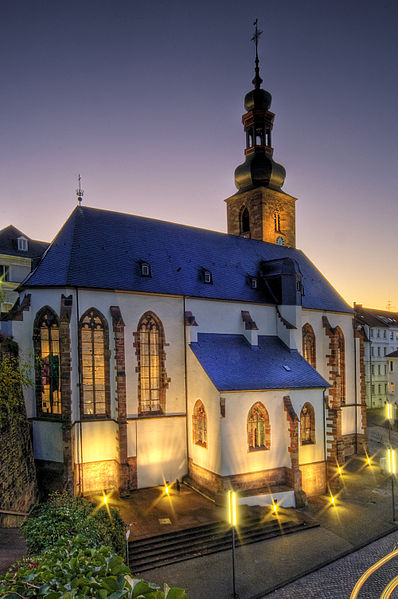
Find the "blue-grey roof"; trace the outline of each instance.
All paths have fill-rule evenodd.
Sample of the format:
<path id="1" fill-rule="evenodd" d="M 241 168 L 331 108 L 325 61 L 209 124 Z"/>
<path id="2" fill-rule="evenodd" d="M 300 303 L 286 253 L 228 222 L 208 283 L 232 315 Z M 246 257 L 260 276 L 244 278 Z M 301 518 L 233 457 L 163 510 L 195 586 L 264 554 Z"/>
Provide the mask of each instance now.
<path id="1" fill-rule="evenodd" d="M 224 334 L 204 334 L 198 333 L 198 341 L 189 345 L 212 382 L 219 391 L 227 391 L 277 389 L 324 388 L 331 386 L 296 350 L 291 350 L 276 336 L 258 336 L 258 349 L 253 349 L 242 335 Z"/>
<path id="2" fill-rule="evenodd" d="M 344 312 L 352 312 L 349 306 L 304 254 L 300 250 L 217 232 L 126 214 L 85 207 L 77 207 L 73 212 L 49 248 L 38 267 L 23 283 L 23 287 L 48 286 L 73 286 L 90 288 L 111 289 L 245 301 L 273 303 L 262 288 L 252 289 L 248 277 L 257 275 L 261 262 L 289 256 L 297 261 L 303 276 L 304 293 L 303 307 Z M 142 277 L 140 271 L 140 261 L 148 262 L 151 267 L 151 277 Z M 212 272 L 212 284 L 204 284 L 202 274 L 204 268 Z"/>

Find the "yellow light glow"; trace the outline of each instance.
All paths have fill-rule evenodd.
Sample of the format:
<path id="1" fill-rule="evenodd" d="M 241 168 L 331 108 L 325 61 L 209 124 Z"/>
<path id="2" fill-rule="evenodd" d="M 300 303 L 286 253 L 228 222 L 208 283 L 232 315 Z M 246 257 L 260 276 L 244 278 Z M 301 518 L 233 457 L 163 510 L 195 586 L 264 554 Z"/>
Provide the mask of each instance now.
<path id="1" fill-rule="evenodd" d="M 388 471 L 390 474 L 395 474 L 396 470 L 395 457 L 395 451 L 392 449 L 388 449 L 387 451 Z"/>
<path id="2" fill-rule="evenodd" d="M 276 502 L 274 502 L 273 505 L 273 510 L 274 514 L 276 514 L 278 509 L 278 506 Z"/>
<path id="3" fill-rule="evenodd" d="M 392 405 L 390 403 L 386 403 L 386 418 L 388 419 L 392 419 Z"/>
<path id="4" fill-rule="evenodd" d="M 236 500 L 236 493 L 232 491 L 228 491 L 228 515 L 229 523 L 233 525 L 231 526 L 236 526 L 237 522 Z"/>
<path id="5" fill-rule="evenodd" d="M 105 495 L 104 494 L 103 500 L 104 504 L 107 504 L 108 500 L 108 497 Z"/>
<path id="6" fill-rule="evenodd" d="M 165 487 L 165 494 L 168 495 L 169 495 L 169 487 L 167 484 Z"/>
<path id="7" fill-rule="evenodd" d="M 342 473 L 342 469 L 339 465 L 338 469 L 338 473 L 341 474 Z"/>
<path id="8" fill-rule="evenodd" d="M 371 463 L 371 458 L 369 457 L 367 457 L 367 463 L 370 467 Z"/>
<path id="9" fill-rule="evenodd" d="M 335 497 L 333 496 L 331 496 L 331 502 L 334 507 L 336 505 L 335 501 Z"/>

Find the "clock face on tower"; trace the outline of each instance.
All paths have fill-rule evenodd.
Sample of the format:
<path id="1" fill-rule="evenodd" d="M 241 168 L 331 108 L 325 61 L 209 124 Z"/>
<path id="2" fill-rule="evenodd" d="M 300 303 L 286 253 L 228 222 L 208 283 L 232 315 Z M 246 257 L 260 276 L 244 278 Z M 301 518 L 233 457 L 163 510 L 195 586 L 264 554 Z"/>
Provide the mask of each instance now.
<path id="1" fill-rule="evenodd" d="M 276 240 L 276 243 L 279 245 L 283 246 L 284 244 L 284 240 L 282 236 L 278 236 Z"/>

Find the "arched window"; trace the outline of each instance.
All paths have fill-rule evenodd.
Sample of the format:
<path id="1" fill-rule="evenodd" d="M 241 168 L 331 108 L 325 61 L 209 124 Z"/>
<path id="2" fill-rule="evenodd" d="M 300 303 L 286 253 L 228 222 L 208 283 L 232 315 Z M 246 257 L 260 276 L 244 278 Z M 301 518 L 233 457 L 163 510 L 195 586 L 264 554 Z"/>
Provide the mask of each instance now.
<path id="1" fill-rule="evenodd" d="M 304 404 L 304 405 L 301 411 L 300 418 L 300 439 L 301 445 L 310 444 L 315 444 L 315 415 L 314 410 L 311 404 L 308 402 Z"/>
<path id="2" fill-rule="evenodd" d="M 59 321 L 55 313 L 50 307 L 46 306 L 39 311 L 36 317 L 34 327 L 34 346 L 36 370 L 36 393 L 38 413 L 42 414 L 61 414 L 60 367 L 59 326 Z"/>
<path id="3" fill-rule="evenodd" d="M 141 318 L 138 325 L 135 344 L 137 353 L 139 378 L 138 392 L 139 408 L 138 407 L 139 414 L 144 414 L 163 413 L 165 410 L 165 392 L 167 385 L 164 361 L 165 363 L 164 342 L 165 338 L 162 324 L 159 318 L 153 312 L 147 312 Z"/>
<path id="4" fill-rule="evenodd" d="M 201 400 L 197 400 L 195 404 L 192 419 L 192 424 L 193 440 L 194 444 L 198 445 L 202 447 L 207 448 L 207 418 L 205 409 L 203 404 Z"/>
<path id="5" fill-rule="evenodd" d="M 310 364 L 314 368 L 316 368 L 316 344 L 315 335 L 312 326 L 307 322 L 302 328 L 302 338 L 303 356 Z"/>
<path id="6" fill-rule="evenodd" d="M 249 212 L 247 208 L 248 207 L 243 207 L 241 211 L 240 220 L 240 232 L 243 233 L 250 233 L 250 221 Z"/>
<path id="7" fill-rule="evenodd" d="M 248 415 L 247 425 L 248 447 L 248 451 L 265 450 L 270 449 L 271 444 L 270 441 L 270 428 L 268 412 L 261 402 L 256 402 L 251 408 Z"/>
<path id="8" fill-rule="evenodd" d="M 85 312 L 80 320 L 81 377 L 81 411 L 83 416 L 105 416 L 110 414 L 109 364 L 109 352 L 108 327 L 105 317 L 93 307 Z"/>
<path id="9" fill-rule="evenodd" d="M 335 384 L 336 390 L 336 398 L 339 404 L 341 405 L 345 404 L 345 345 L 344 336 L 340 328 L 336 327 L 337 342 L 336 347 L 336 380 Z"/>

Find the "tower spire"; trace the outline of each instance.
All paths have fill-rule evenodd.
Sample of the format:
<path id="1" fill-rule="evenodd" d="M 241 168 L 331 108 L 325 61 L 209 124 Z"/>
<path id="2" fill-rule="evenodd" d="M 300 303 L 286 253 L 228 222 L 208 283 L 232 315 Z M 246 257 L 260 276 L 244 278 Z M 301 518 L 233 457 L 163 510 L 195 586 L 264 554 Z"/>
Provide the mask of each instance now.
<path id="1" fill-rule="evenodd" d="M 78 178 L 78 187 L 76 190 L 76 194 L 78 199 L 79 205 L 80 207 L 83 198 L 84 192 L 84 191 L 81 187 L 81 176 L 79 173 Z"/>
<path id="2" fill-rule="evenodd" d="M 258 21 L 257 17 L 253 24 L 255 26 L 255 30 L 254 34 L 251 39 L 251 40 L 255 42 L 256 55 L 255 56 L 255 76 L 252 82 L 256 88 L 254 89 L 259 89 L 263 81 L 259 73 L 259 69 L 258 46 L 258 42 L 259 38 L 263 32 L 258 29 Z"/>

